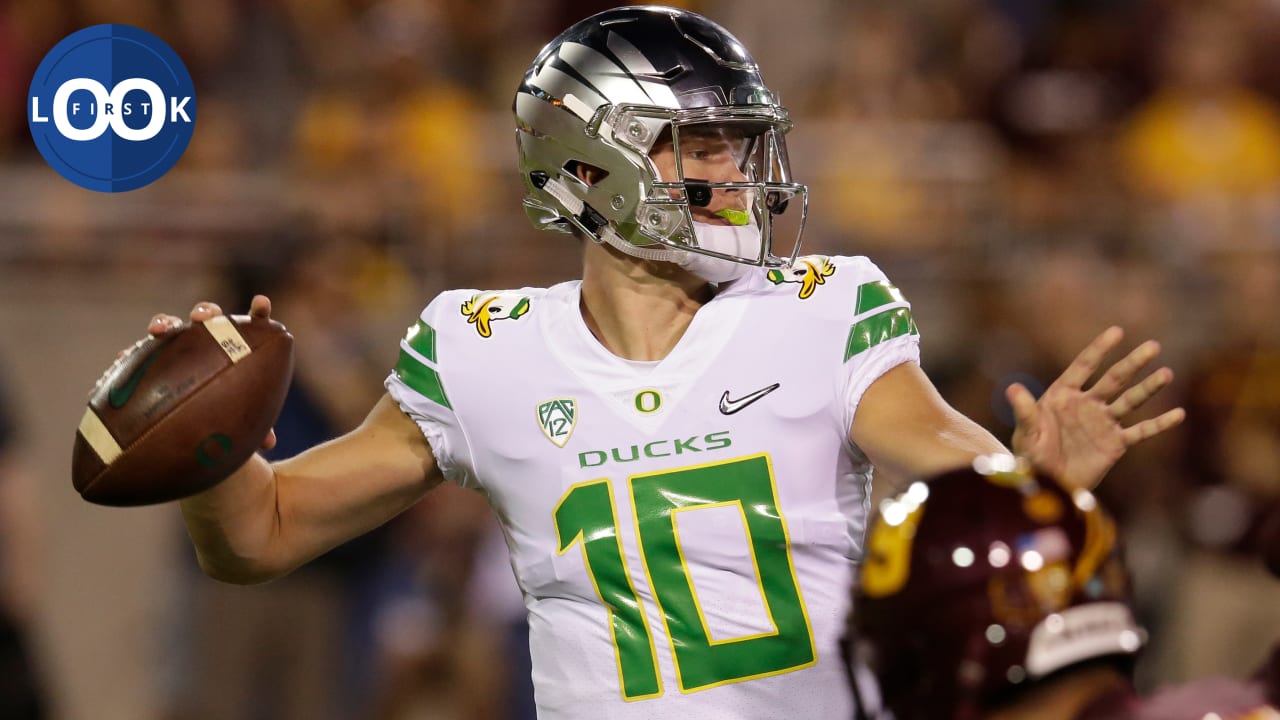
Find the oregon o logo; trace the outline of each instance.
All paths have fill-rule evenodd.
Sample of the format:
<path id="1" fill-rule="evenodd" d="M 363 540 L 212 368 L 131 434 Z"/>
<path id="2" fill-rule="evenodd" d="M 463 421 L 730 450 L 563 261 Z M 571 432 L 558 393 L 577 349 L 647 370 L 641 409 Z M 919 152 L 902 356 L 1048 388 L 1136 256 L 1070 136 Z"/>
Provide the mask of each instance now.
<path id="1" fill-rule="evenodd" d="M 70 182 L 95 191 L 118 192 L 140 188 L 158 179 L 176 164 L 191 139 L 196 116 L 195 85 L 180 58 L 165 42 L 143 30 L 122 24 L 104 24 L 85 28 L 66 37 L 45 56 L 32 81 L 28 98 L 28 123 L 36 146 L 50 166 Z"/>
<path id="2" fill-rule="evenodd" d="M 656 412 L 660 407 L 662 402 L 660 394 L 656 390 L 646 389 L 636 394 L 634 400 L 635 408 L 639 411 L 646 414 Z"/>
<path id="3" fill-rule="evenodd" d="M 213 468 L 225 462 L 234 445 L 227 435 L 220 433 L 214 433 L 202 440 L 196 450 L 196 459 L 199 464 L 207 468 Z"/>

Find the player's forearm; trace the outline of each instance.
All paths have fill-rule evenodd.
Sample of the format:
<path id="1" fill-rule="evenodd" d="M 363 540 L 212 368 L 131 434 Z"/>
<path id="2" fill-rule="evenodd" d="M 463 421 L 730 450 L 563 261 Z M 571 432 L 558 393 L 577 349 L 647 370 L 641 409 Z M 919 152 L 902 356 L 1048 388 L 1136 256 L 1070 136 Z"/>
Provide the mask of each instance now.
<path id="1" fill-rule="evenodd" d="M 181 508 L 188 533 L 194 545 L 201 568 L 212 578 L 237 584 L 249 584 L 266 581 L 288 571 L 292 567 L 280 560 L 280 524 L 277 484 L 273 467 L 262 456 L 254 455 L 242 468 L 209 491 L 181 500 Z"/>
<path id="2" fill-rule="evenodd" d="M 244 467 L 212 489 L 182 501 L 182 510 L 203 569 L 211 576 L 231 583 L 250 584 L 278 577 L 339 544 L 381 525 L 410 506 L 441 480 L 429 447 L 415 423 L 404 416 L 394 402 L 384 396 L 358 429 L 274 465 L 255 455 Z"/>
<path id="3" fill-rule="evenodd" d="M 914 442 L 905 442 L 900 445 L 890 445 L 888 456 L 880 461 L 905 477 L 918 478 L 930 477 L 971 463 L 978 455 L 1006 453 L 1011 452 L 984 428 L 958 412 L 950 411 L 942 416 L 920 425 L 932 431 L 914 438 Z"/>
<path id="4" fill-rule="evenodd" d="M 923 478 L 966 465 L 978 455 L 1009 452 L 1004 445 L 978 424 L 950 406 L 915 363 L 903 363 L 888 371 L 870 385 L 862 397 L 850 429 L 850 438 L 866 455 L 877 468 L 903 480 Z"/>
<path id="5" fill-rule="evenodd" d="M 1009 452 L 1007 448 L 986 430 L 936 397 L 927 402 L 893 399 L 886 402 L 882 394 L 875 399 L 881 404 L 865 418 L 856 417 L 851 437 L 878 469 L 906 481 L 927 477 L 969 464 L 978 455 Z"/>
<path id="6" fill-rule="evenodd" d="M 291 565 L 300 564 L 348 540 L 380 526 L 412 505 L 440 480 L 433 463 L 427 463 L 426 445 L 415 425 L 404 419 L 405 424 L 391 430 L 369 420 L 353 433 L 315 447 L 275 465 L 280 536 L 277 545 L 283 555 L 281 562 Z M 398 410 L 391 407 L 394 417 L 403 419 Z"/>

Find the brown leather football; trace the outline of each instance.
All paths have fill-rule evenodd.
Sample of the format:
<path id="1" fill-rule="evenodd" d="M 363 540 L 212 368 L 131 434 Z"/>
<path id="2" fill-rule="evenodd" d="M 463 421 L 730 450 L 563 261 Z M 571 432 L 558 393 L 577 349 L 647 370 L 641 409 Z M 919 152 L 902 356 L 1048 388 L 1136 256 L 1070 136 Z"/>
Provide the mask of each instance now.
<path id="1" fill-rule="evenodd" d="M 163 337 L 150 336 L 138 342 L 104 374 L 93 390 L 76 434 L 72 465 L 73 485 L 85 500 L 102 505 L 123 506 L 155 504 L 184 498 L 212 487 L 240 467 L 258 450 L 280 413 L 291 379 L 293 368 L 293 338 L 279 321 L 247 316 L 218 316 L 207 322 L 190 323 Z"/>

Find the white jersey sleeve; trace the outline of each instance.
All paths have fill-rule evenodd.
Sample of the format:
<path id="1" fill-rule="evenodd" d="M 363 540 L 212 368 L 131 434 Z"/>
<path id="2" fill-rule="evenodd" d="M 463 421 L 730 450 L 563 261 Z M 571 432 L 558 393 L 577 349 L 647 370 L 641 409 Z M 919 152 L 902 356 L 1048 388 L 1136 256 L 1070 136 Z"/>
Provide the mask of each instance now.
<path id="1" fill-rule="evenodd" d="M 435 298 L 422 312 L 416 324 L 409 327 L 401 343 L 397 364 L 384 383 L 390 397 L 398 403 L 403 412 L 416 422 L 430 445 L 436 463 L 446 478 L 463 487 L 473 487 L 475 479 L 472 472 L 471 451 L 467 435 L 455 410 L 447 389 L 447 351 L 442 355 L 438 346 L 439 336 L 437 328 L 456 301 L 453 293 L 443 293 Z"/>
<path id="2" fill-rule="evenodd" d="M 879 268 L 865 257 L 837 257 L 832 259 L 839 268 L 852 277 L 852 282 L 845 284 L 845 292 L 853 294 L 851 315 L 843 352 L 844 369 L 841 375 L 841 394 L 844 412 L 843 427 L 849 430 L 863 394 L 883 374 L 903 363 L 920 364 L 919 332 L 912 315 L 910 304 Z"/>

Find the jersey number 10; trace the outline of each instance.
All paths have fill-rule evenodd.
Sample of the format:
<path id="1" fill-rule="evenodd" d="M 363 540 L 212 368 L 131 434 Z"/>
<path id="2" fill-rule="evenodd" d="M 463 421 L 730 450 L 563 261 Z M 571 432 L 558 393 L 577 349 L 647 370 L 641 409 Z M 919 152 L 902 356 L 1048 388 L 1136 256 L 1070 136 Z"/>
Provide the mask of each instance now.
<path id="1" fill-rule="evenodd" d="M 775 483 L 768 456 L 763 454 L 712 464 L 680 468 L 629 477 L 629 484 L 641 560 L 670 644 L 681 693 L 793 671 L 815 664 L 816 653 L 810 624 L 796 578 L 785 521 L 778 511 Z M 611 481 L 606 478 L 574 485 L 563 495 L 554 512 L 560 554 L 580 543 L 586 567 L 608 616 L 624 700 L 638 700 L 663 694 L 653 638 L 623 555 Z M 773 631 L 727 639 L 714 639 L 700 604 L 680 542 L 677 514 L 711 507 L 736 507 L 743 520 L 755 574 Z"/>

